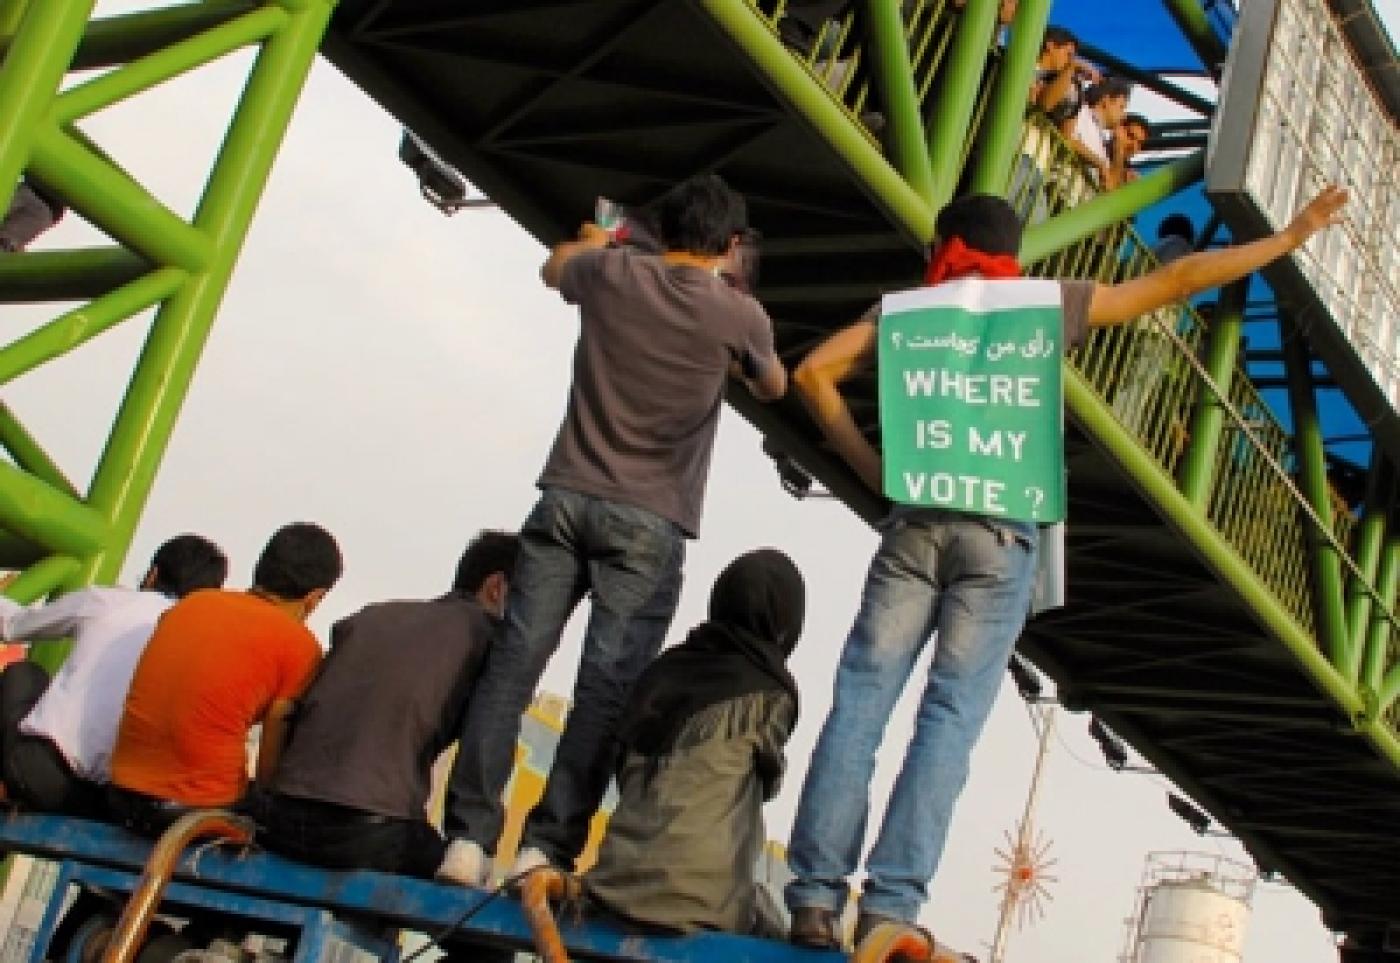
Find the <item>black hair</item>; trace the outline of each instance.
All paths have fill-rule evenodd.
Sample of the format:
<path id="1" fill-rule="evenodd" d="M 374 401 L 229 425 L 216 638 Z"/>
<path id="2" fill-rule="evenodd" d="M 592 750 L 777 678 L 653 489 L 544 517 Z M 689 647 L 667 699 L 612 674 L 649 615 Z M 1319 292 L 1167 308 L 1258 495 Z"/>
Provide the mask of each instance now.
<path id="1" fill-rule="evenodd" d="M 1059 46 L 1069 44 L 1078 48 L 1079 42 L 1077 36 L 1068 28 L 1057 25 L 1051 25 L 1046 27 L 1043 37 L 1042 51 L 1051 44 Z"/>
<path id="2" fill-rule="evenodd" d="M 1179 237 L 1190 243 L 1195 243 L 1195 230 L 1193 222 L 1187 215 L 1180 213 L 1173 213 L 1164 218 L 1159 225 L 1157 231 L 1157 238 L 1162 239 L 1173 236 Z"/>
<path id="3" fill-rule="evenodd" d="M 453 591 L 461 595 L 470 595 L 479 590 L 489 576 L 499 571 L 509 576 L 513 571 L 519 550 L 519 536 L 513 533 L 493 530 L 483 530 L 473 538 L 466 548 L 458 563 L 452 587 Z"/>
<path id="4" fill-rule="evenodd" d="M 1135 113 L 1129 113 L 1124 118 L 1120 125 L 1124 127 L 1131 125 L 1139 127 L 1150 136 L 1151 130 L 1151 124 L 1143 115 Z"/>
<path id="5" fill-rule="evenodd" d="M 1098 84 L 1088 89 L 1085 94 L 1085 101 L 1090 107 L 1095 106 L 1105 98 L 1114 97 L 1130 97 L 1132 90 L 1132 84 L 1126 79 L 1115 76 L 1110 76 L 1105 78 Z"/>
<path id="6" fill-rule="evenodd" d="M 1011 205 L 1003 198 L 988 194 L 970 194 L 955 199 L 941 210 L 936 220 L 936 232 L 940 241 L 946 241 L 952 237 L 958 237 L 971 248 L 992 255 L 1016 255 L 1020 249 L 1022 230 L 1021 222 Z"/>
<path id="7" fill-rule="evenodd" d="M 654 207 L 657 226 L 665 248 L 711 257 L 723 254 L 735 236 L 747 228 L 747 211 L 744 199 L 715 174 L 700 174 L 676 185 L 657 201 Z"/>
<path id="8" fill-rule="evenodd" d="M 338 581 L 343 569 L 342 557 L 336 541 L 325 529 L 313 523 L 299 522 L 283 526 L 270 539 L 256 563 L 253 575 L 253 586 L 283 600 L 298 600 L 319 589 L 329 589 Z"/>
<path id="9" fill-rule="evenodd" d="M 228 574 L 228 561 L 222 550 L 211 541 L 199 535 L 187 533 L 170 539 L 161 545 L 152 557 L 151 566 L 156 574 L 151 589 L 171 598 L 179 599 L 196 590 L 222 587 Z"/>

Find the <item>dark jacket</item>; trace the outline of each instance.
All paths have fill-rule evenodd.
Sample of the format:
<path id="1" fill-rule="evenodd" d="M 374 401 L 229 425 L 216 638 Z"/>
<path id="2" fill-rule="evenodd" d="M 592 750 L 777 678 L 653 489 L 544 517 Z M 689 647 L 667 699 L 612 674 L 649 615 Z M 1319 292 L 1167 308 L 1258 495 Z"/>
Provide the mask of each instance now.
<path id="1" fill-rule="evenodd" d="M 611 911 L 646 927 L 682 933 L 705 929 L 750 933 L 755 919 L 755 869 L 765 842 L 761 808 L 777 792 L 784 767 L 783 747 L 795 721 L 797 703 L 786 692 L 771 690 L 751 693 L 713 704 L 690 718 L 677 735 L 673 750 L 659 761 L 634 751 L 626 753 L 618 773 L 620 797 L 601 848 L 598 863 L 583 879 L 590 897 Z"/>

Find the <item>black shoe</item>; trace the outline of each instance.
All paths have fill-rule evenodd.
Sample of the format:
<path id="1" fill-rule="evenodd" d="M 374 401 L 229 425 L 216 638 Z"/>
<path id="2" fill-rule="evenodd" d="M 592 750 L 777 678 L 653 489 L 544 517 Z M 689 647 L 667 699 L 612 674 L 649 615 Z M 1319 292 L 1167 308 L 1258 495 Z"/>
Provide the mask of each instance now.
<path id="1" fill-rule="evenodd" d="M 789 943 L 806 948 L 826 950 L 842 948 L 836 924 L 836 914 L 830 910 L 820 907 L 798 907 L 793 910 L 789 933 Z"/>

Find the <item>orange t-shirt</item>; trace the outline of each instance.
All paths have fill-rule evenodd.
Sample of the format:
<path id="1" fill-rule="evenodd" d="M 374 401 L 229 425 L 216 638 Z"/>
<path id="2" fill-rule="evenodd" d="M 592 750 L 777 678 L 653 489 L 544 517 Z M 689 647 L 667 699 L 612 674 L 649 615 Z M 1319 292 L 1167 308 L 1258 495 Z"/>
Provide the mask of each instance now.
<path id="1" fill-rule="evenodd" d="M 228 805 L 243 795 L 247 781 L 245 745 L 250 728 L 263 718 L 274 699 L 298 697 L 308 685 L 322 656 L 312 632 L 269 602 L 247 593 L 204 589 L 187 596 L 163 615 L 137 665 L 127 697 L 112 758 L 112 781 L 121 787 L 192 806 Z"/>

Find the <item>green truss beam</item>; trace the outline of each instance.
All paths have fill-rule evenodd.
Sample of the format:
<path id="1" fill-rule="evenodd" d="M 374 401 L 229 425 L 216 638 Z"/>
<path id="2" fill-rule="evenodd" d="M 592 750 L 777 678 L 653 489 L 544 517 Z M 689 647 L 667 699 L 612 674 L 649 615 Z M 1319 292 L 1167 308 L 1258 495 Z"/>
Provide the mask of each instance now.
<path id="1" fill-rule="evenodd" d="M 6 55 L 0 71 L 0 183 L 6 196 L 21 170 L 30 170 L 83 217 L 119 241 L 120 247 L 21 254 L 0 259 L 0 302 L 90 299 L 0 348 L 0 385 L 9 383 L 147 310 L 156 309 L 154 320 L 87 492 L 78 492 L 40 444 L 7 409 L 0 408 L 0 440 L 15 464 L 0 463 L 0 553 L 29 564 L 8 593 L 23 600 L 118 575 L 262 191 L 334 7 L 334 0 L 270 0 L 260 3 L 222 0 L 157 9 L 88 24 L 93 4 L 87 0 L 48 0 L 30 4 L 0 0 L 0 38 Z M 73 125 L 90 115 L 249 46 L 258 52 L 192 220 L 168 209 Z M 70 68 L 112 65 L 104 74 L 60 90 Z"/>
<path id="2" fill-rule="evenodd" d="M 1228 399 L 1243 337 L 1243 318 L 1249 282 L 1247 277 L 1222 290 L 1208 338 L 1204 364 L 1206 373 L 1219 392 L 1205 388 L 1196 402 L 1189 430 L 1189 443 L 1178 473 L 1179 486 L 1186 499 L 1200 510 L 1205 510 L 1214 481 L 1214 473 L 1227 414 L 1221 399 Z"/>
<path id="3" fill-rule="evenodd" d="M 1304 495 L 1326 533 L 1334 530 L 1334 517 L 1327 474 L 1324 443 L 1311 370 L 1312 360 L 1301 329 L 1290 323 L 1285 329 L 1283 353 L 1293 421 L 1295 449 L 1299 464 L 1299 483 Z M 1317 632 L 1332 665 L 1343 671 L 1349 660 L 1349 642 L 1345 612 L 1341 560 L 1335 547 L 1314 525 L 1306 525 L 1313 578 Z"/>

